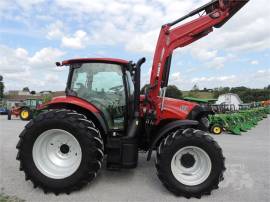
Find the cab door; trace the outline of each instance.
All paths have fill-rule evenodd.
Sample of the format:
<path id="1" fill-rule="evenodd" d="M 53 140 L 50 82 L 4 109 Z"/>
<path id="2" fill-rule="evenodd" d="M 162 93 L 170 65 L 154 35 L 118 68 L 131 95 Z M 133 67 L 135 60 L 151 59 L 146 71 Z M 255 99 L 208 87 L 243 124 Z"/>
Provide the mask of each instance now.
<path id="1" fill-rule="evenodd" d="M 122 66 L 118 64 L 104 63 L 92 62 L 94 63 L 83 63 L 80 67 L 73 70 L 71 85 L 70 89 L 75 92 L 77 97 L 83 98 L 98 108 L 102 113 L 108 124 L 110 130 L 125 130 L 126 102 L 126 88 L 124 84 L 124 76 Z"/>

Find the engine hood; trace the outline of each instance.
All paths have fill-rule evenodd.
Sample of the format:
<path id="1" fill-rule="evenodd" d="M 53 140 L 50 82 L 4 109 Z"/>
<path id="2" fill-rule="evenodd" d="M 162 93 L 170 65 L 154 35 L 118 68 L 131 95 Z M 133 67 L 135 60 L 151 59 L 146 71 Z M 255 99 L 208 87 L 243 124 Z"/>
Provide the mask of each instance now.
<path id="1" fill-rule="evenodd" d="M 198 104 L 196 103 L 186 101 L 178 99 L 169 98 L 165 97 L 164 99 L 164 103 L 162 113 L 162 117 L 172 119 L 187 119 L 188 116 L 195 106 L 198 106 Z M 160 97 L 160 102 L 159 106 L 160 108 L 162 104 L 162 100 Z"/>

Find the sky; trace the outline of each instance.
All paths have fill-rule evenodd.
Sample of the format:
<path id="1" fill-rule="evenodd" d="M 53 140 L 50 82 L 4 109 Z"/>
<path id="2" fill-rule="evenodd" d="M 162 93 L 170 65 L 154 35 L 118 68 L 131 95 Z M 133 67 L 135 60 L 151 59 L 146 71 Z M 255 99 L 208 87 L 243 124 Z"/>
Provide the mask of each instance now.
<path id="1" fill-rule="evenodd" d="M 67 67 L 56 67 L 54 62 L 79 57 L 110 57 L 136 61 L 142 57 L 146 57 L 147 61 L 142 68 L 142 85 L 149 82 L 151 67 L 157 39 L 161 26 L 178 18 L 209 1 L 207 0 L 90 0 L 0 0 L 0 75 L 3 75 L 6 88 L 5 90 L 19 90 L 26 86 L 33 90 L 39 91 L 46 90 L 65 90 L 68 71 Z M 206 37 L 186 47 L 174 51 L 169 84 L 173 84 L 182 90 L 189 90 L 196 84 L 201 88 L 211 88 L 225 86 L 233 87 L 238 86 L 245 86 L 253 88 L 261 88 L 270 84 L 270 13 L 269 0 L 252 0 L 243 8 L 228 22 L 221 29 L 216 29 Z"/>

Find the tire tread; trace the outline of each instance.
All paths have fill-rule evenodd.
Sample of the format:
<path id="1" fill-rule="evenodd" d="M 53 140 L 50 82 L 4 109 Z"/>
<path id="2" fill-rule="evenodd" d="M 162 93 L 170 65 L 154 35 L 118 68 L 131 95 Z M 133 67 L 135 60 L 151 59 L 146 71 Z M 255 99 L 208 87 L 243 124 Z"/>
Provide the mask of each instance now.
<path id="1" fill-rule="evenodd" d="M 166 188 L 171 192 L 177 196 L 182 196 L 186 198 L 192 198 L 190 197 L 201 198 L 203 194 L 204 195 L 210 195 L 212 190 L 217 189 L 218 189 L 218 186 L 219 182 L 223 180 L 224 178 L 223 174 L 226 169 L 225 166 L 225 159 L 223 155 L 221 147 L 218 144 L 211 136 L 207 135 L 205 135 L 203 131 L 190 128 L 187 129 L 183 130 L 178 130 L 174 131 L 161 141 L 160 145 L 157 148 L 156 165 L 157 173 L 158 177 Z M 162 167 L 161 156 L 162 155 L 166 152 L 167 148 L 170 148 L 174 142 L 176 140 L 180 141 L 182 139 L 189 139 L 191 140 L 196 138 L 201 139 L 206 142 L 210 143 L 219 154 L 218 155 L 222 157 L 222 170 L 220 173 L 218 180 L 213 181 L 210 186 L 208 186 L 207 190 L 202 191 L 204 192 L 196 193 L 186 192 L 181 192 L 171 185 L 161 168 Z"/>
<path id="2" fill-rule="evenodd" d="M 51 110 L 40 114 L 29 122 L 19 136 L 19 141 L 16 147 L 18 151 L 16 158 L 20 163 L 20 171 L 25 171 L 25 180 L 30 180 L 33 184 L 34 188 L 39 187 L 43 189 L 44 193 L 52 192 L 56 195 L 63 193 L 69 194 L 73 191 L 80 189 L 87 184 L 96 177 L 97 173 L 101 166 L 103 160 L 104 154 L 104 148 L 103 141 L 100 134 L 99 129 L 95 127 L 95 124 L 91 121 L 87 120 L 85 116 L 76 112 L 76 111 L 65 109 L 59 110 Z M 75 124 L 80 132 L 85 134 L 91 147 L 86 151 L 90 154 L 97 152 L 101 155 L 97 155 L 96 159 L 87 165 L 87 172 L 85 169 L 83 176 L 85 176 L 70 187 L 56 189 L 46 186 L 41 182 L 36 179 L 35 178 L 32 173 L 28 172 L 24 165 L 24 157 L 22 147 L 26 143 L 25 139 L 28 138 L 28 132 L 32 130 L 35 124 L 39 124 L 44 121 L 49 120 L 57 120 L 62 119 L 66 122 L 70 124 Z M 98 166 L 93 166 L 96 164 Z"/>

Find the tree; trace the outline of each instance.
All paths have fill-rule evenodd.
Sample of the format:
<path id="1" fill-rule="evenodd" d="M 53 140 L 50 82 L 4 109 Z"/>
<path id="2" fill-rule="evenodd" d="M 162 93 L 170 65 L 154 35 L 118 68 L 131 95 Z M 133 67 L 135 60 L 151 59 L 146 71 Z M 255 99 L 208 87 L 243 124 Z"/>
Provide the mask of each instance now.
<path id="1" fill-rule="evenodd" d="M 215 88 L 214 91 L 214 97 L 217 98 L 218 98 L 219 95 L 228 93 L 232 93 L 237 94 L 244 103 L 248 103 L 256 101 L 262 101 L 270 99 L 270 86 L 268 86 L 262 89 L 254 89 L 248 88 L 244 86 L 239 86 L 241 87 L 234 87 L 230 89 L 229 87 L 225 87 Z"/>
<path id="2" fill-rule="evenodd" d="M 179 99 L 181 99 L 183 96 L 182 92 L 174 85 L 169 85 L 167 88 L 166 93 L 166 97 L 174 98 Z"/>
<path id="3" fill-rule="evenodd" d="M 150 87 L 150 84 L 146 84 L 141 88 L 140 92 L 141 94 L 145 94 L 145 90 Z"/>
<path id="4" fill-rule="evenodd" d="M 237 87 L 231 88 L 230 92 L 232 93 L 243 92 L 247 91 L 250 89 L 244 86 L 239 86 L 241 87 Z"/>
<path id="5" fill-rule="evenodd" d="M 166 93 L 166 97 L 174 98 L 179 99 L 181 99 L 183 97 L 182 92 L 182 91 L 178 89 L 175 85 L 168 85 L 167 88 Z M 145 91 L 148 87 L 148 90 L 150 86 L 149 84 L 145 84 L 142 88 L 140 92 L 141 94 L 145 94 Z"/>
<path id="6" fill-rule="evenodd" d="M 199 91 L 199 88 L 197 84 L 196 84 L 192 87 L 192 91 Z"/>
<path id="7" fill-rule="evenodd" d="M 4 87 L 3 76 L 0 75 L 0 100 L 2 100 L 4 96 Z"/>
<path id="8" fill-rule="evenodd" d="M 29 87 L 25 87 L 21 90 L 25 92 L 30 92 Z"/>
<path id="9" fill-rule="evenodd" d="M 203 92 L 207 92 L 208 90 L 205 86 L 202 91 Z"/>
<path id="10" fill-rule="evenodd" d="M 43 103 L 46 103 L 52 100 L 52 95 L 50 94 L 45 94 L 42 99 Z"/>

